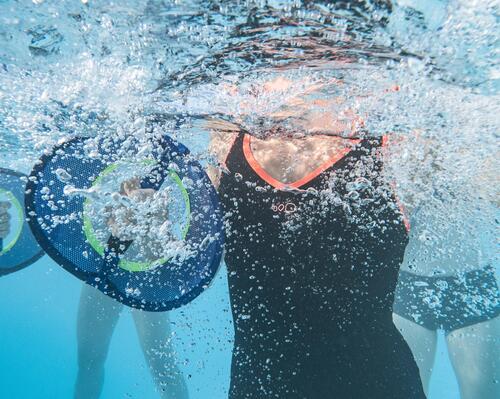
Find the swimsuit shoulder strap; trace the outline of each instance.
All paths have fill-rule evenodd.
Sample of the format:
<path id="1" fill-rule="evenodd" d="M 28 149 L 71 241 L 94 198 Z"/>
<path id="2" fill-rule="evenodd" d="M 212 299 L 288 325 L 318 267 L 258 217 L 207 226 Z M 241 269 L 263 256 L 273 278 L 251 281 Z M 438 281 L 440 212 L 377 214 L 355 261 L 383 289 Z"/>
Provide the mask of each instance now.
<path id="1" fill-rule="evenodd" d="M 233 173 L 245 171 L 249 166 L 244 155 L 243 148 L 243 144 L 245 133 L 243 132 L 239 132 L 236 137 L 235 137 L 225 160 L 225 165 L 229 171 Z"/>

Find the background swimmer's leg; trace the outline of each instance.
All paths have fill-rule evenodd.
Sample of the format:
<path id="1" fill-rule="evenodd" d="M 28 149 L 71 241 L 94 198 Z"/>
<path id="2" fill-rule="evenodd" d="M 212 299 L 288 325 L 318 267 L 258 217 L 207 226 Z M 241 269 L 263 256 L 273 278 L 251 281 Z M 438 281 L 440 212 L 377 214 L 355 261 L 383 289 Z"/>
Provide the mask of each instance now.
<path id="1" fill-rule="evenodd" d="M 407 342 L 417 363 L 425 394 L 428 397 L 429 385 L 435 358 L 437 343 L 437 331 L 430 330 L 421 326 L 398 315 L 393 312 L 393 319 L 394 323 Z"/>
<path id="2" fill-rule="evenodd" d="M 446 338 L 451 361 L 458 379 L 461 395 L 461 399 L 496 399 L 500 398 L 500 316 L 494 319 L 450 332 Z"/>
<path id="3" fill-rule="evenodd" d="M 84 284 L 82 289 L 78 313 L 77 329 L 78 351 L 78 374 L 75 389 L 74 399 L 95 399 L 99 398 L 103 387 L 104 379 L 104 364 L 107 356 L 111 338 L 119 317 L 123 305 L 103 294 L 96 289 L 86 284 Z"/>
<path id="4" fill-rule="evenodd" d="M 188 399 L 188 390 L 183 376 L 176 363 L 176 358 L 171 340 L 171 336 L 170 321 L 167 313 L 163 312 L 147 312 L 134 309 L 132 312 L 142 350 L 152 375 L 163 399 Z"/>

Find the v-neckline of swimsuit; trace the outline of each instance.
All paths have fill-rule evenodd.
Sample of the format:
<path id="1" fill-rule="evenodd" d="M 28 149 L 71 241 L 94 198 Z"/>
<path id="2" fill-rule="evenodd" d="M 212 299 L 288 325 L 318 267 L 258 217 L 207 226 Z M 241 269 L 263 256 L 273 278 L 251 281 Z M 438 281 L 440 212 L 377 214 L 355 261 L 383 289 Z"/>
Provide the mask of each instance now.
<path id="1" fill-rule="evenodd" d="M 273 187 L 278 190 L 295 189 L 299 189 L 306 184 L 311 182 L 328 169 L 334 166 L 343 159 L 352 151 L 354 150 L 361 141 L 360 139 L 351 139 L 353 144 L 340 150 L 331 157 L 303 177 L 291 183 L 285 183 L 275 178 L 268 173 L 256 159 L 251 148 L 251 137 L 249 134 L 245 134 L 243 138 L 243 152 L 246 160 L 252 169 L 258 176 L 262 180 Z"/>

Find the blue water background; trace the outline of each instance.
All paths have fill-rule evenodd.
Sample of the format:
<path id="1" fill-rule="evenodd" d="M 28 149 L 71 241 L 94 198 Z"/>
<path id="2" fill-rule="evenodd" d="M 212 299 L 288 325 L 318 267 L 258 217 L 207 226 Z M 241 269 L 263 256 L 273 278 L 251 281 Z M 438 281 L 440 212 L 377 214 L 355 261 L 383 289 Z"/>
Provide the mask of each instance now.
<path id="1" fill-rule="evenodd" d="M 76 319 L 81 283 L 46 256 L 28 268 L 0 279 L 2 306 L 0 313 L 0 367 L 1 373 L 0 398 L 31 399 L 66 399 L 72 397 L 77 370 Z M 229 305 L 225 266 L 223 266 L 210 289 L 189 305 L 171 313 L 172 330 L 176 332 L 175 347 L 187 380 L 191 399 L 226 398 L 229 383 L 230 363 L 233 338 L 233 329 Z M 107 361 L 103 398 L 154 399 L 158 397 L 138 343 L 134 325 L 129 310 L 124 309 L 114 334 Z M 458 388 L 448 358 L 443 336 L 440 334 L 429 399 L 455 399 L 459 397 Z"/>

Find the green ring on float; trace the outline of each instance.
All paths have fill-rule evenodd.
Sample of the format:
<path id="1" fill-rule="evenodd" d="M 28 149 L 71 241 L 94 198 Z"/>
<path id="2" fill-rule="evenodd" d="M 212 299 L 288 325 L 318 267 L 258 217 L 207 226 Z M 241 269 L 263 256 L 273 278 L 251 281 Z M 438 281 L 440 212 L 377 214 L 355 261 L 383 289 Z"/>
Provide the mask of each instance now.
<path id="1" fill-rule="evenodd" d="M 0 251 L 0 256 L 6 253 L 16 244 L 20 237 L 23 229 L 23 225 L 22 221 L 24 220 L 24 213 L 23 208 L 15 196 L 10 191 L 0 188 L 0 194 L 4 194 L 8 199 L 14 206 L 17 211 L 19 219 L 21 222 L 19 228 L 12 241 L 7 245 L 3 247 L 2 251 Z"/>

